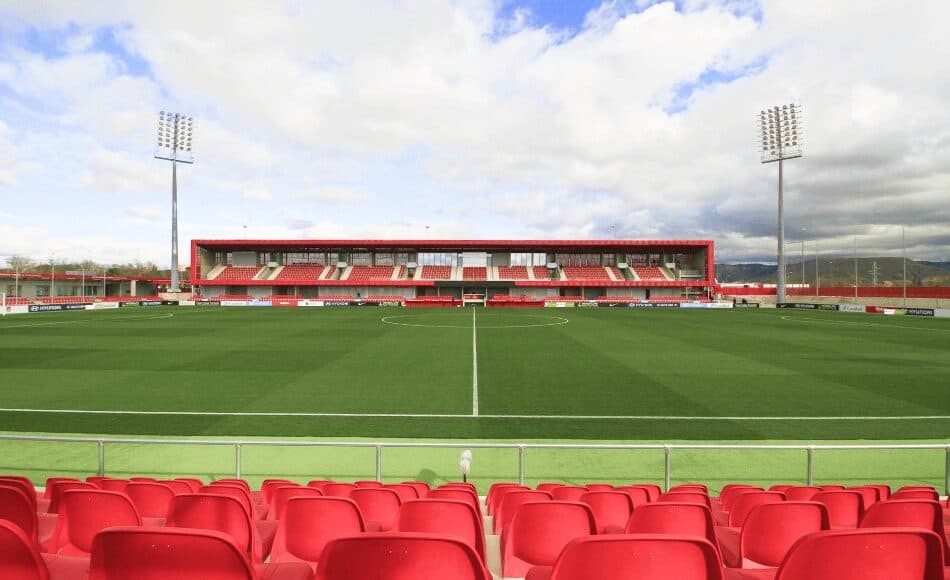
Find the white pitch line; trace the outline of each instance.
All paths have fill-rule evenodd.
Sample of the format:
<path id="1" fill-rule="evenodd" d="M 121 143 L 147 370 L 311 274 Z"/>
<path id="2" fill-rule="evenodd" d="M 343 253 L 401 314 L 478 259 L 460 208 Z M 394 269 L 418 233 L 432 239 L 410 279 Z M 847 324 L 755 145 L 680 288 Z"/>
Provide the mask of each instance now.
<path id="1" fill-rule="evenodd" d="M 480 419 L 559 420 L 589 420 L 658 421 L 668 420 L 675 421 L 901 421 L 924 420 L 950 420 L 950 415 L 902 416 L 679 416 L 663 415 L 659 416 L 631 415 L 565 415 L 485 414 L 476 416 Z M 306 417 L 371 418 L 473 418 L 473 415 L 461 414 L 437 413 L 427 414 L 395 413 L 273 412 L 191 411 L 159 411 L 111 410 L 0 408 L 0 413 L 72 414 L 162 416 L 226 416 L 249 417 Z"/>
<path id="2" fill-rule="evenodd" d="M 473 334 L 472 347 L 472 355 L 473 359 L 472 366 L 472 416 L 476 417 L 479 416 L 478 383 L 477 356 L 477 338 L 476 315 L 476 307 L 473 306 L 472 310 L 473 314 L 472 327 Z"/>

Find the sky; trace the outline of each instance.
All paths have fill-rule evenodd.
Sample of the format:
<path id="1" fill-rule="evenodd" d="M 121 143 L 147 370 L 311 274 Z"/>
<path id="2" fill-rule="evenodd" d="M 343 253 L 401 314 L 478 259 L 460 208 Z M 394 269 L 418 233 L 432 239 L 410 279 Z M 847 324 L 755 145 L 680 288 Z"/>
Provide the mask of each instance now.
<path id="1" fill-rule="evenodd" d="M 777 166 L 760 164 L 755 143 L 757 112 L 771 105 L 800 101 L 804 110 L 805 156 L 785 164 L 786 227 L 791 251 L 805 239 L 807 253 L 849 253 L 856 239 L 862 255 L 899 255 L 904 230 L 908 257 L 950 260 L 950 36 L 950 1 L 918 0 L 910 4 L 871 0 L 680 0 L 676 1 L 428 0 L 125 2 L 57 0 L 0 0 L 0 257 L 23 253 L 39 260 L 153 261 L 166 268 L 170 261 L 170 163 L 153 159 L 158 110 L 175 111 L 195 116 L 195 164 L 179 167 L 179 219 L 183 263 L 191 238 L 553 238 L 714 239 L 720 261 L 775 261 Z"/>

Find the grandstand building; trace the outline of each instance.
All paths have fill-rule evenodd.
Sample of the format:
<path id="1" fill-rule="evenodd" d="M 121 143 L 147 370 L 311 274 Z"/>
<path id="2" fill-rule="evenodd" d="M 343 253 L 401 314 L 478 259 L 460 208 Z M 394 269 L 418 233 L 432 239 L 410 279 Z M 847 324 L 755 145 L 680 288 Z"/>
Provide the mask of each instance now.
<path id="1" fill-rule="evenodd" d="M 460 299 L 469 295 L 497 301 L 514 300 L 542 301 L 557 298 L 593 300 L 601 298 L 636 300 L 672 300 L 708 297 L 714 286 L 714 242 L 707 240 L 253 240 L 193 240 L 191 282 L 197 298 L 246 300 L 288 297 L 296 299 L 421 300 Z"/>

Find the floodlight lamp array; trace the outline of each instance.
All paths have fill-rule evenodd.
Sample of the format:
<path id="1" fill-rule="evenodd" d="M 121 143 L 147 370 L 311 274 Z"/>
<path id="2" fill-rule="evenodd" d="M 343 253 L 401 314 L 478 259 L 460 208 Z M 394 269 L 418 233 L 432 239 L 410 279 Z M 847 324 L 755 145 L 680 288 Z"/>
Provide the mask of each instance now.
<path id="1" fill-rule="evenodd" d="M 157 138 L 157 157 L 181 160 L 186 162 L 191 159 L 194 134 L 194 118 L 183 114 L 161 111 L 158 115 Z"/>
<path id="2" fill-rule="evenodd" d="M 757 117 L 757 139 L 760 156 L 763 163 L 799 157 L 803 155 L 804 133 L 804 126 L 802 116 L 802 109 L 800 104 L 790 103 L 761 110 Z"/>

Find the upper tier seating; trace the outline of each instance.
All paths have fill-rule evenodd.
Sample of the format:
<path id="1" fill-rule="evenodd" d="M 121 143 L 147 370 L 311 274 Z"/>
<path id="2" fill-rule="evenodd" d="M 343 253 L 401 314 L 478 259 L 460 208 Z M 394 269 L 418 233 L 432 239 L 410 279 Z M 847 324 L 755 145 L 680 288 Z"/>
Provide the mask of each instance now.
<path id="1" fill-rule="evenodd" d="M 467 266 L 463 268 L 463 280 L 487 280 L 487 267 L 471 267 Z"/>
<path id="2" fill-rule="evenodd" d="M 275 279 L 282 281 L 302 281 L 306 282 L 315 281 L 319 279 L 325 268 L 323 265 L 289 265 L 283 267 Z"/>
<path id="3" fill-rule="evenodd" d="M 624 281 L 625 279 L 624 275 L 620 269 L 614 266 L 615 267 L 609 267 L 611 272 L 618 281 Z"/>
<path id="4" fill-rule="evenodd" d="M 421 277 L 422 279 L 433 280 L 446 280 L 451 278 L 452 274 L 452 266 L 422 266 Z"/>
<path id="5" fill-rule="evenodd" d="M 397 302 L 401 303 L 405 301 L 406 297 L 399 295 L 370 295 L 362 298 L 363 301 L 372 303 L 383 302 Z"/>
<path id="6" fill-rule="evenodd" d="M 503 280 L 525 280 L 529 279 L 528 274 L 528 268 L 525 266 L 498 266 L 498 272 L 499 278 Z"/>
<path id="7" fill-rule="evenodd" d="M 532 270 L 535 280 L 551 280 L 551 275 L 550 270 L 545 266 L 533 266 Z"/>
<path id="8" fill-rule="evenodd" d="M 611 280 L 605 268 L 600 266 L 565 266 L 561 268 L 568 280 L 598 280 L 609 281 Z"/>
<path id="9" fill-rule="evenodd" d="M 254 279 L 255 275 L 262 269 L 259 266 L 247 267 L 228 266 L 213 279 L 219 281 L 245 281 Z"/>
<path id="10" fill-rule="evenodd" d="M 8 306 L 25 305 L 29 305 L 33 303 L 31 299 L 23 297 L 12 297 L 8 296 L 6 299 L 6 305 Z"/>
<path id="11" fill-rule="evenodd" d="M 67 296 L 58 296 L 54 297 L 40 297 L 35 300 L 42 304 L 76 304 L 89 303 L 93 302 L 93 297 Z"/>
<path id="12" fill-rule="evenodd" d="M 642 280 L 668 280 L 659 267 L 651 266 L 637 266 L 633 268 L 637 275 Z"/>
<path id="13" fill-rule="evenodd" d="M 346 280 L 356 282 L 374 280 L 387 280 L 391 279 L 395 269 L 391 266 L 378 266 L 374 267 L 368 266 L 354 266 Z"/>

